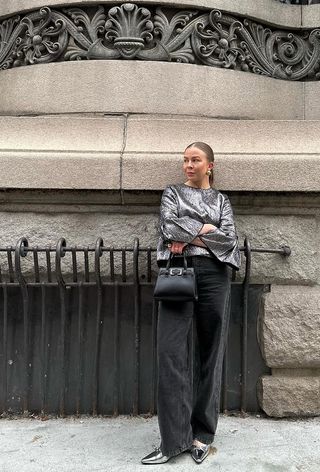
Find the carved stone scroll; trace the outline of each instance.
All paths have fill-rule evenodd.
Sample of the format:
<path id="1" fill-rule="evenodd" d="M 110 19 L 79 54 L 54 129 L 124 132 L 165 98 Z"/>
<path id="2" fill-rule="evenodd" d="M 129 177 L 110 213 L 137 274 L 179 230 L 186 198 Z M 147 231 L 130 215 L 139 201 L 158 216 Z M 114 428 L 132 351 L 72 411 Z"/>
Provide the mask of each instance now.
<path id="1" fill-rule="evenodd" d="M 5 19 L 0 24 L 0 69 L 7 69 L 21 66 L 59 61 L 101 59 L 110 60 L 114 59 L 182 62 L 243 71 L 286 80 L 320 80 L 320 29 L 298 30 L 278 29 L 263 25 L 255 21 L 238 17 L 216 10 L 205 11 L 189 10 L 182 10 L 160 7 L 153 8 L 130 3 L 115 6 L 70 7 L 61 10 L 44 7 L 37 11 L 29 13 L 22 17 L 17 16 Z"/>

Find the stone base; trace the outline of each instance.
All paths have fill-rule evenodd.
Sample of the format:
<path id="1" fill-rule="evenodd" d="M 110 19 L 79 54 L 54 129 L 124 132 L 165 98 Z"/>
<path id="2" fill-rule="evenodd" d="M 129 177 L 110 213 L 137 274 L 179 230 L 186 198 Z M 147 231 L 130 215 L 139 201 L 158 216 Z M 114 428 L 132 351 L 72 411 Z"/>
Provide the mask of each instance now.
<path id="1" fill-rule="evenodd" d="M 263 376 L 260 380 L 258 388 L 258 397 L 261 408 L 270 416 L 276 417 L 297 416 L 309 416 L 320 415 L 320 359 L 319 350 L 320 334 L 319 305 L 320 295 L 319 286 L 310 287 L 302 286 L 279 286 L 271 286 L 271 292 L 266 295 L 259 328 L 260 344 L 264 358 L 268 366 L 272 368 L 272 376 Z"/>
<path id="2" fill-rule="evenodd" d="M 279 376 L 275 375 L 269 376 L 263 376 L 260 380 L 258 391 L 259 402 L 261 407 L 268 416 L 277 417 L 290 417 L 313 416 L 320 415 L 320 376 L 318 371 L 313 375 L 299 376 L 295 378 L 293 370 L 292 376 Z"/>
<path id="3" fill-rule="evenodd" d="M 260 325 L 260 342 L 262 349 L 263 355 L 268 366 L 272 368 L 288 368 L 292 369 L 301 368 L 320 368 L 320 354 L 319 350 L 320 336 L 320 321 L 319 317 L 320 309 L 320 291 L 319 286 L 312 287 L 300 286 L 272 286 L 271 292 L 266 295 L 264 309 Z M 320 392 L 319 388 L 317 393 L 320 397 Z"/>

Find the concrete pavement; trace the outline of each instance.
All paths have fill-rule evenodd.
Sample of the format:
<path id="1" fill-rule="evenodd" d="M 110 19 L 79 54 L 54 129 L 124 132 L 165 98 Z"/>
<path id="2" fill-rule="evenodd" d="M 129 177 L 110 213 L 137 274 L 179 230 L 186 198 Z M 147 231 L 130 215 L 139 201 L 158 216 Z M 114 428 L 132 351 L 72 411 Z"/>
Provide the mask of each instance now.
<path id="1" fill-rule="evenodd" d="M 158 445 L 159 441 L 157 418 L 128 417 L 108 418 L 71 417 L 64 419 L 50 419 L 44 422 L 37 419 L 0 419 L 0 472 L 147 472 L 153 470 L 164 472 L 190 472 L 194 471 L 239 472 L 320 472 L 320 417 L 301 420 L 278 420 L 266 418 L 250 417 L 243 418 L 221 415 L 215 441 L 210 455 L 200 466 L 194 463 L 189 453 L 185 453 L 162 465 L 148 466 L 140 464 L 140 459 Z"/>

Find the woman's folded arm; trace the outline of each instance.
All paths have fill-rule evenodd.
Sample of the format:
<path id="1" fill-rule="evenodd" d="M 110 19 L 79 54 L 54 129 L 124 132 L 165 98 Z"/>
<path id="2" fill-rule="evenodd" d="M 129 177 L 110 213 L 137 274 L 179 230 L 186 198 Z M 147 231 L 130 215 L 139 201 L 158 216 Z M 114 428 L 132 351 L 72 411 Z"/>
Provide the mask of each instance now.
<path id="1" fill-rule="evenodd" d="M 224 196 L 224 200 L 221 213 L 220 226 L 215 229 L 214 231 L 204 234 L 198 236 L 210 252 L 220 260 L 227 263 L 230 260 L 234 260 L 237 267 L 240 265 L 240 255 L 238 245 L 238 240 L 235 228 L 232 210 L 228 196 Z"/>
<path id="2" fill-rule="evenodd" d="M 160 230 L 165 240 L 174 241 L 180 241 L 189 243 L 196 237 L 197 237 L 204 224 L 188 216 L 178 217 L 178 205 L 175 194 L 171 188 L 167 187 L 164 191 L 162 196 L 160 214 Z"/>

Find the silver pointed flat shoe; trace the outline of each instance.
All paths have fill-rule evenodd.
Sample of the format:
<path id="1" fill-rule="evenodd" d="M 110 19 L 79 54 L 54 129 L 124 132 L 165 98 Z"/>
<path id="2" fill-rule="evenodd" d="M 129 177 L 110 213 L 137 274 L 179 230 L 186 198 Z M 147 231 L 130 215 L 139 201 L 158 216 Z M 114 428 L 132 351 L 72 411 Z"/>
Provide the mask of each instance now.
<path id="1" fill-rule="evenodd" d="M 208 456 L 210 449 L 210 445 L 204 444 L 201 446 L 192 445 L 191 450 L 191 455 L 194 461 L 199 464 L 199 463 L 203 462 L 206 457 Z"/>
<path id="2" fill-rule="evenodd" d="M 142 464 L 152 465 L 153 464 L 162 464 L 167 462 L 170 458 L 170 457 L 164 455 L 159 447 L 153 451 L 153 452 L 141 459 Z"/>

